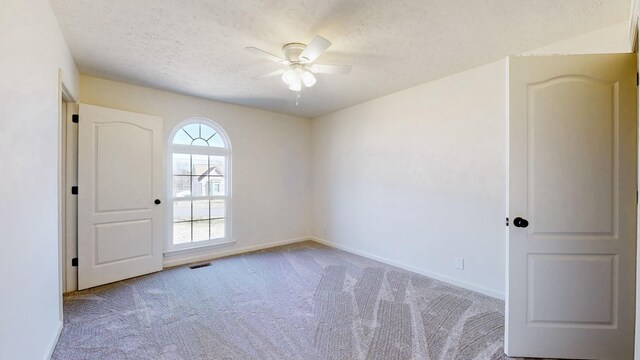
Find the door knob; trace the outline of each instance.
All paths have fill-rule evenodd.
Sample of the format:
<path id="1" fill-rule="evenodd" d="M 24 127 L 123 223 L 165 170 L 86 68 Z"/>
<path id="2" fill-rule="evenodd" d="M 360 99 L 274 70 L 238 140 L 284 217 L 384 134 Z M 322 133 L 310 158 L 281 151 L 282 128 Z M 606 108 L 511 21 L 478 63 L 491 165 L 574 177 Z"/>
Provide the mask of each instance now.
<path id="1" fill-rule="evenodd" d="M 527 220 L 520 217 L 516 217 L 513 221 L 514 226 L 517 227 L 524 228 L 528 227 L 529 223 Z"/>
<path id="2" fill-rule="evenodd" d="M 155 205 L 161 204 L 161 200 L 159 199 L 155 199 L 154 203 L 157 204 Z"/>

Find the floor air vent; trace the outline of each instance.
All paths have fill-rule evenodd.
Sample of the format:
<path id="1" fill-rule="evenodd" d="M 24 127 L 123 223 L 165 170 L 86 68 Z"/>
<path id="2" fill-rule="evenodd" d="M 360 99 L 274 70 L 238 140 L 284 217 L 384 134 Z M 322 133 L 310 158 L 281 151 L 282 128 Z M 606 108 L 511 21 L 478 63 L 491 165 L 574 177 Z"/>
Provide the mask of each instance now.
<path id="1" fill-rule="evenodd" d="M 202 263 L 194 264 L 189 266 L 190 269 L 196 269 L 209 266 L 212 264 L 209 262 L 204 262 L 206 263 Z"/>

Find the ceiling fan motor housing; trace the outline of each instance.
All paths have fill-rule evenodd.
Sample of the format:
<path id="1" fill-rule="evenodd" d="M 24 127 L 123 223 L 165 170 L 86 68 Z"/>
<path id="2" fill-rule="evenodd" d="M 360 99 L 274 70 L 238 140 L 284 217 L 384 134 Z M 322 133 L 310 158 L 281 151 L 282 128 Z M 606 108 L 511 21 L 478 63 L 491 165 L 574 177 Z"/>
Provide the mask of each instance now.
<path id="1" fill-rule="evenodd" d="M 282 50 L 285 57 L 288 62 L 292 64 L 300 63 L 300 55 L 306 47 L 306 45 L 301 43 L 288 43 L 283 46 Z"/>

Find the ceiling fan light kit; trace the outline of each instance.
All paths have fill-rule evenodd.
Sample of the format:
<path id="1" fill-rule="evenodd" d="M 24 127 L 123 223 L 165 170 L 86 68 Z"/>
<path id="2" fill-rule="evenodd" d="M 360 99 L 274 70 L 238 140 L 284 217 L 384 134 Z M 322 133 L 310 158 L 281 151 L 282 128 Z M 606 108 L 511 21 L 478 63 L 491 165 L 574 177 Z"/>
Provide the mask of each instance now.
<path id="1" fill-rule="evenodd" d="M 301 65 L 297 65 L 285 71 L 282 76 L 282 80 L 287 86 L 288 84 L 290 90 L 295 91 L 302 91 L 302 83 L 307 88 L 312 87 L 317 81 L 315 77 L 308 69 Z"/>
<path id="2" fill-rule="evenodd" d="M 315 77 L 310 71 L 305 69 L 301 74 L 302 81 L 306 87 L 312 87 L 316 82 L 317 81 Z"/>
<path id="3" fill-rule="evenodd" d="M 277 56 L 254 47 L 247 47 L 245 50 L 262 57 L 283 65 L 287 65 L 289 68 L 285 70 L 281 69 L 253 77 L 255 79 L 276 76 L 281 74 L 282 81 L 293 91 L 300 92 L 304 88 L 308 88 L 314 86 L 317 80 L 313 73 L 336 74 L 348 74 L 351 69 L 351 65 L 331 65 L 313 64 L 313 62 L 331 46 L 331 42 L 320 36 L 315 36 L 308 45 L 300 43 L 289 43 L 284 45 L 282 49 L 284 58 Z"/>

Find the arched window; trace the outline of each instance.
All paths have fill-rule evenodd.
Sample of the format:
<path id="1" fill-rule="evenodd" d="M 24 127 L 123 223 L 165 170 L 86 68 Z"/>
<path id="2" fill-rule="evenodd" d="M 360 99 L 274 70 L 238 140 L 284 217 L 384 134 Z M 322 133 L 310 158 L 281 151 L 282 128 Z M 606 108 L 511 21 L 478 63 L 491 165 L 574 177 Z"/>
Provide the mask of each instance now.
<path id="1" fill-rule="evenodd" d="M 176 250 L 231 241 L 231 185 L 231 147 L 228 137 L 221 127 L 208 119 L 200 118 L 191 118 L 176 126 L 170 138 L 170 163 L 168 167 L 170 173 L 171 223 L 170 239 L 167 250 Z"/>

